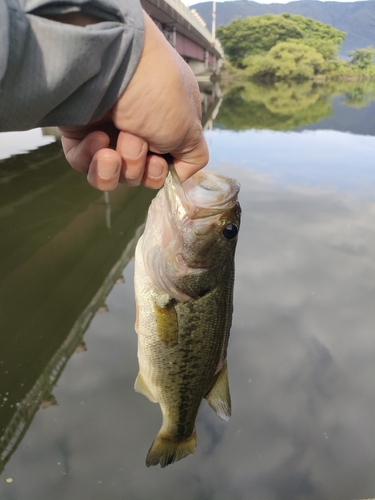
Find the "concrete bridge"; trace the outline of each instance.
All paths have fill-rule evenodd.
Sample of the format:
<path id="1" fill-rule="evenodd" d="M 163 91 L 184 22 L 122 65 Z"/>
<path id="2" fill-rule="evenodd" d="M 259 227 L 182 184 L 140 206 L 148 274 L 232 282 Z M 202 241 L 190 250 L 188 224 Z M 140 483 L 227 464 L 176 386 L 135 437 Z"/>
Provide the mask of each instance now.
<path id="1" fill-rule="evenodd" d="M 171 44 L 178 52 L 189 64 L 197 76 L 217 72 L 220 66 L 220 62 L 223 57 L 223 53 L 219 42 L 213 38 L 211 32 L 204 26 L 203 21 L 198 18 L 200 17 L 187 7 L 179 0 L 141 0 L 142 6 L 159 27 Z"/>

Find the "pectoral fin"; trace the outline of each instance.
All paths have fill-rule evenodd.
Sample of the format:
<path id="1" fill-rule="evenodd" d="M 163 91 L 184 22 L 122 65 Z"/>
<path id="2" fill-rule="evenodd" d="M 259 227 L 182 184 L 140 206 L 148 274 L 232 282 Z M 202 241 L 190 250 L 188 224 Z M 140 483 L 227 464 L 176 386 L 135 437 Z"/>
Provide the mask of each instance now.
<path id="1" fill-rule="evenodd" d="M 212 389 L 205 397 L 211 407 L 217 414 L 221 419 L 225 420 L 229 420 L 231 413 L 231 402 L 228 379 L 227 363 L 226 360 Z"/>
<path id="2" fill-rule="evenodd" d="M 161 307 L 156 304 L 154 305 L 156 314 L 156 323 L 157 331 L 159 338 L 164 344 L 167 347 L 172 347 L 177 344 L 178 340 L 178 322 L 177 313 L 175 307 L 175 300 L 171 299 L 169 302 Z"/>
<path id="3" fill-rule="evenodd" d="M 155 403 L 158 401 L 157 400 L 152 393 L 143 378 L 140 372 L 139 372 L 136 379 L 134 387 L 135 391 L 142 394 L 147 397 L 150 401 Z"/>

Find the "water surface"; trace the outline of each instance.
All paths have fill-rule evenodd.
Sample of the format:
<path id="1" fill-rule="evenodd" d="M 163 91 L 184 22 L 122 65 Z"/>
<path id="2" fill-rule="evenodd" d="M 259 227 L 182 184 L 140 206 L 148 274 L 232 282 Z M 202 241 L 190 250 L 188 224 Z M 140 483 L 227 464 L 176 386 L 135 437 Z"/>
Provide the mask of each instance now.
<path id="1" fill-rule="evenodd" d="M 195 454 L 165 469 L 144 467 L 145 455 L 161 424 L 160 408 L 132 390 L 137 371 L 132 255 L 153 193 L 143 189 L 119 189 L 107 195 L 91 189 L 84 178 L 67 167 L 57 142 L 0 162 L 0 402 L 1 500 L 115 500 L 156 498 L 190 500 L 295 500 L 350 500 L 375 497 L 375 343 L 374 339 L 375 245 L 375 135 L 357 127 L 366 120 L 367 130 L 375 130 L 375 118 L 368 124 L 370 100 L 356 107 L 345 106 L 348 93 L 314 98 L 302 107 L 302 98 L 283 106 L 267 91 L 254 102 L 243 91 L 224 98 L 212 129 L 206 132 L 211 152 L 210 169 L 238 178 L 241 183 L 242 224 L 236 259 L 235 313 L 227 358 L 234 414 L 229 422 L 221 422 L 204 401 L 197 420 L 198 447 Z M 258 126 L 249 126 L 248 110 L 257 108 Z M 295 97 L 313 90 L 294 89 Z M 310 114 L 316 121 L 301 125 L 302 115 L 305 122 Z M 344 127 L 338 116 L 348 116 Z M 324 116 L 314 111 L 326 109 Z"/>

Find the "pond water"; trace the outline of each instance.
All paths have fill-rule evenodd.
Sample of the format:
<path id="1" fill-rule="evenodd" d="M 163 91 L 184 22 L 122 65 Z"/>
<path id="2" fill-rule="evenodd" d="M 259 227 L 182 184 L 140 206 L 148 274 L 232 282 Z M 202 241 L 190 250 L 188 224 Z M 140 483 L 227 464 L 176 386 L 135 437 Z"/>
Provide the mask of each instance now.
<path id="1" fill-rule="evenodd" d="M 232 92 L 210 109 L 217 117 L 206 120 L 206 133 L 211 152 L 210 169 L 238 178 L 241 184 L 242 223 L 236 258 L 235 309 L 228 354 L 228 366 L 233 408 L 231 421 L 222 423 L 204 401 L 197 419 L 198 446 L 195 454 L 165 469 L 145 467 L 145 455 L 161 424 L 160 408 L 132 390 L 138 369 L 132 257 L 153 192 L 121 187 L 111 193 L 99 193 L 88 186 L 85 178 L 68 168 L 58 142 L 35 131 L 22 135 L 0 135 L 0 154 L 4 157 L 31 150 L 0 161 L 0 500 L 122 500 L 133 499 L 196 500 L 341 500 L 375 498 L 375 109 L 372 89 L 362 85 L 336 89 L 292 88 L 265 89 L 247 88 Z"/>

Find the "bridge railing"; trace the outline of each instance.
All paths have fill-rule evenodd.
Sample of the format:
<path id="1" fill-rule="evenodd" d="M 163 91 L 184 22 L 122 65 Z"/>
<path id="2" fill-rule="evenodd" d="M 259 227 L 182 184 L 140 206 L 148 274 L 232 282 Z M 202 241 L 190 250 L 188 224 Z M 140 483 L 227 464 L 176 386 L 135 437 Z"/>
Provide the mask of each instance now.
<path id="1" fill-rule="evenodd" d="M 212 35 L 210 31 L 201 23 L 190 9 L 180 0 L 162 0 L 167 4 L 177 13 L 190 23 L 189 24 L 207 40 L 215 49 L 220 55 L 223 59 L 224 55 L 220 43 L 216 38 L 212 44 Z M 153 4 L 156 0 L 148 0 Z"/>

